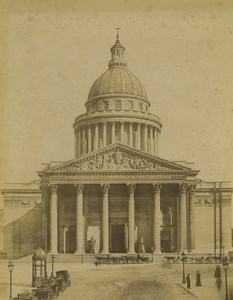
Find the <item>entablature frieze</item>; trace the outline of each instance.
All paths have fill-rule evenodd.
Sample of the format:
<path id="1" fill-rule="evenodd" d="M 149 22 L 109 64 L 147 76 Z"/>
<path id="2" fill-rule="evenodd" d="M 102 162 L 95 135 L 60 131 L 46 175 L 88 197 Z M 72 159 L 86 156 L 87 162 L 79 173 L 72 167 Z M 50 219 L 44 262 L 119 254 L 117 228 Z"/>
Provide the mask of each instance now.
<path id="1" fill-rule="evenodd" d="M 109 112 L 98 112 L 90 114 L 85 114 L 81 115 L 75 119 L 74 125 L 73 126 L 75 130 L 79 126 L 84 126 L 97 123 L 110 122 L 110 123 L 113 121 L 118 122 L 126 122 L 143 123 L 147 122 L 153 126 L 155 126 L 160 130 L 162 126 L 162 125 L 161 121 L 159 117 L 153 114 L 146 112 L 140 112 L 132 111 L 134 112 L 123 111 L 119 112 L 113 111 L 114 112 L 107 111 Z"/>
<path id="2" fill-rule="evenodd" d="M 152 174 L 145 176 L 140 175 L 129 172 L 130 173 L 122 175 L 120 174 L 108 173 L 104 174 L 102 173 L 98 175 L 90 174 L 63 175 L 57 175 L 53 174 L 49 180 L 51 183 L 62 184 L 75 184 L 79 183 L 86 184 L 124 184 L 128 183 L 137 184 L 156 184 L 154 183 L 163 184 L 170 184 L 174 183 L 177 184 L 185 182 L 185 174 Z"/>

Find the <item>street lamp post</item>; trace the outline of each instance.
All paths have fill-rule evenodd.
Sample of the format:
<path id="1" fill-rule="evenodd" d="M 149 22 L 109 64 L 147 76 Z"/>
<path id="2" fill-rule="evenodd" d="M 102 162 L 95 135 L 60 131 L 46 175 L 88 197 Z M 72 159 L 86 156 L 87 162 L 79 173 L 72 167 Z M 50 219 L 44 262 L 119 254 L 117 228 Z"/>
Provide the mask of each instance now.
<path id="1" fill-rule="evenodd" d="M 227 260 L 223 260 L 223 266 L 225 273 L 225 300 L 229 300 L 228 291 L 227 277 L 228 265 L 229 264 Z"/>
<path id="2" fill-rule="evenodd" d="M 52 275 L 54 275 L 54 265 L 55 255 L 53 255 L 51 256 L 52 264 Z"/>
<path id="3" fill-rule="evenodd" d="M 153 264 L 153 259 L 154 249 L 152 245 L 151 249 L 152 259 L 151 260 Z"/>
<path id="4" fill-rule="evenodd" d="M 9 261 L 8 266 L 10 274 L 10 289 L 9 300 L 12 300 L 13 299 L 12 292 L 12 276 L 14 265 L 12 261 Z"/>
<path id="5" fill-rule="evenodd" d="M 186 283 L 185 278 L 185 269 L 184 265 L 185 259 L 185 253 L 183 252 L 181 253 L 182 257 L 183 269 L 183 276 L 182 283 L 185 284 Z"/>

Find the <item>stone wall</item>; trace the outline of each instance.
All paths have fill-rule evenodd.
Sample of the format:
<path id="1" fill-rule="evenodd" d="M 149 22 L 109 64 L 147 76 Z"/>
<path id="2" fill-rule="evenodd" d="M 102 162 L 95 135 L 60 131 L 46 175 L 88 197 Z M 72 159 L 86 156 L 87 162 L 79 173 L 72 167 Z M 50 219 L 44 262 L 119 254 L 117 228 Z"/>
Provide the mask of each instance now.
<path id="1" fill-rule="evenodd" d="M 195 232 L 196 242 L 195 244 L 196 252 L 208 252 L 212 254 L 214 253 L 214 195 L 210 193 L 200 193 L 200 192 L 196 194 L 195 199 L 196 204 L 195 209 Z M 218 256 L 220 252 L 220 246 L 224 247 L 225 251 L 231 250 L 231 194 L 227 193 L 222 193 L 222 217 L 220 217 L 220 203 L 218 194 L 216 200 L 216 252 Z M 220 224 L 222 218 L 222 246 L 220 240 Z"/>
<path id="2" fill-rule="evenodd" d="M 4 228 L 4 248 L 7 253 L 8 258 L 17 258 L 32 254 L 40 245 L 41 233 L 41 205 L 37 205 L 39 206 L 33 208 L 20 218 L 8 224 Z"/>

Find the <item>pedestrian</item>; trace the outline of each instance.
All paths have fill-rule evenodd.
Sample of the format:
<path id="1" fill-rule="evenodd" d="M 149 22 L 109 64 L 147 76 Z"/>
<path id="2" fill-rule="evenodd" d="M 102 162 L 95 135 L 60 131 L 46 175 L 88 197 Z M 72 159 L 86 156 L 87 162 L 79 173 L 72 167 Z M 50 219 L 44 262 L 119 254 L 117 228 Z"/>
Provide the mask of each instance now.
<path id="1" fill-rule="evenodd" d="M 217 265 L 215 270 L 215 274 L 214 275 L 216 279 L 216 286 L 219 291 L 220 291 L 222 284 L 221 274 L 221 270 L 220 265 Z"/>
<path id="2" fill-rule="evenodd" d="M 201 286 L 201 276 L 199 270 L 198 270 L 196 274 L 196 286 Z"/>
<path id="3" fill-rule="evenodd" d="M 221 270 L 220 265 L 217 265 L 215 271 L 215 276 L 214 274 L 215 278 L 221 278 Z"/>
<path id="4" fill-rule="evenodd" d="M 187 274 L 186 278 L 187 288 L 190 289 L 191 287 L 191 285 L 190 274 Z"/>

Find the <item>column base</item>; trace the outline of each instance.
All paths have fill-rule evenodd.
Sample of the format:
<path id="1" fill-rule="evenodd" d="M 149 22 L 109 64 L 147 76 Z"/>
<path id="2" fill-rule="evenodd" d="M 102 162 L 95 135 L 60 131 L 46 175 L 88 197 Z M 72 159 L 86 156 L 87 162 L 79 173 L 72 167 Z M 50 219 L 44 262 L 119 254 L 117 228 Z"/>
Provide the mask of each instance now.
<path id="1" fill-rule="evenodd" d="M 81 249 L 76 249 L 78 250 L 75 250 L 74 254 L 85 254 L 85 251 Z"/>
<path id="2" fill-rule="evenodd" d="M 101 252 L 99 253 L 104 254 L 109 254 L 109 251 L 107 250 L 103 250 L 105 249 L 101 250 Z"/>
<path id="3" fill-rule="evenodd" d="M 59 254 L 58 251 L 54 250 L 48 250 L 50 251 L 46 254 L 48 255 L 52 255 Z"/>
<path id="4" fill-rule="evenodd" d="M 190 249 L 186 251 L 189 253 L 193 253 L 197 252 L 196 249 Z"/>
<path id="5" fill-rule="evenodd" d="M 153 250 L 153 254 L 161 254 L 162 253 L 161 250 Z"/>
<path id="6" fill-rule="evenodd" d="M 180 255 L 183 251 L 185 254 L 189 252 L 190 251 L 186 249 L 183 249 L 179 250 Z"/>
<path id="7" fill-rule="evenodd" d="M 127 250 L 127 254 L 136 254 L 135 250 Z"/>

